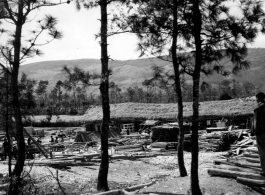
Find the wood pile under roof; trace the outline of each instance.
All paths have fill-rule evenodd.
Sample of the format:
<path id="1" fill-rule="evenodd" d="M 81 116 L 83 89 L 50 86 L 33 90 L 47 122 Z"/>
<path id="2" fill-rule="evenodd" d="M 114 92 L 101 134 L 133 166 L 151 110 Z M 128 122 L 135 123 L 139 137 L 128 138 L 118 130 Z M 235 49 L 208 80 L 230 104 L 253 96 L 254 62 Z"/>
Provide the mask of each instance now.
<path id="1" fill-rule="evenodd" d="M 111 118 L 113 120 L 128 120 L 132 119 L 139 120 L 148 120 L 146 119 L 155 120 L 176 120 L 178 108 L 177 104 L 170 103 L 170 104 L 139 103 L 138 103 L 122 103 L 118 104 L 110 104 Z M 200 110 L 200 119 L 211 119 L 223 117 L 231 117 L 231 118 L 243 116 L 252 116 L 256 103 L 254 99 L 250 98 L 244 99 L 238 99 L 219 101 L 215 101 L 201 102 L 199 112 Z M 91 106 L 87 111 L 84 116 L 84 121 L 90 121 L 88 122 L 98 121 L 102 121 L 102 110 L 101 106 Z M 184 118 L 188 120 L 192 118 L 192 102 L 184 102 Z"/>

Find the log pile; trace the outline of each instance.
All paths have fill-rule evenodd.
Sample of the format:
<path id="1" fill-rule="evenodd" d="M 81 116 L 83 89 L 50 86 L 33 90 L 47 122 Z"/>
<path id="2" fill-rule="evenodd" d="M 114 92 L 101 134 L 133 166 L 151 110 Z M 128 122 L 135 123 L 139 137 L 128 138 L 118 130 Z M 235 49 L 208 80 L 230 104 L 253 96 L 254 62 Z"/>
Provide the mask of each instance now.
<path id="1" fill-rule="evenodd" d="M 231 149 L 233 149 L 229 152 L 234 152 L 234 149 L 236 149 L 239 147 L 245 148 L 249 146 L 252 146 L 254 142 L 254 138 L 250 136 L 250 130 L 246 129 L 240 129 L 242 130 L 223 131 L 208 133 L 203 132 L 199 137 L 199 146 L 201 150 L 214 151 L 216 152 L 221 151 L 227 151 Z M 154 150 L 175 149 L 177 148 L 177 141 L 173 142 L 166 141 L 160 142 L 160 141 L 151 143 L 151 146 Z M 191 134 L 185 134 L 184 139 L 184 150 L 189 151 L 190 151 L 190 146 Z M 175 144 L 170 144 L 173 143 Z"/>
<path id="2" fill-rule="evenodd" d="M 213 160 L 214 164 L 212 168 L 208 169 L 208 174 L 212 176 L 224 177 L 229 178 L 236 179 L 237 182 L 248 186 L 262 194 L 265 194 L 265 177 L 260 174 L 262 171 L 260 164 L 260 161 L 257 148 L 255 147 L 248 147 L 242 152 L 245 152 L 239 155 L 223 159 L 219 159 Z M 244 140 L 246 144 L 248 142 Z M 241 144 L 244 143 L 243 141 Z"/>
<path id="3" fill-rule="evenodd" d="M 46 154 L 46 158 L 38 158 L 38 160 L 26 160 L 26 165 L 33 166 L 48 166 L 59 169 L 69 169 L 73 166 L 91 166 L 101 161 L 100 150 L 99 143 L 95 141 L 90 141 L 86 142 L 70 142 L 50 143 L 45 145 L 45 147 L 40 147 L 47 152 L 43 154 L 50 153 L 49 158 Z M 156 157 L 156 154 L 147 152 L 146 150 L 147 148 L 143 146 L 151 142 L 144 135 L 144 139 L 138 136 L 136 140 L 131 137 L 117 138 L 109 138 L 109 155 L 111 161 L 116 160 L 129 160 L 139 158 L 143 158 Z M 7 161 L 1 161 L 5 164 L 7 164 Z M 15 164 L 15 161 L 12 161 L 12 164 Z"/>
<path id="4" fill-rule="evenodd" d="M 152 128 L 152 134 L 151 138 L 153 142 L 177 142 L 178 140 L 178 134 L 179 128 L 175 126 L 166 125 L 165 123 L 165 125 L 157 126 Z"/>
<path id="5" fill-rule="evenodd" d="M 233 149 L 237 147 L 238 144 L 238 142 L 240 147 L 241 142 L 240 144 L 239 142 L 244 139 L 249 139 L 250 130 L 246 129 L 241 129 L 243 130 L 222 131 L 210 133 L 206 133 L 202 134 L 199 138 L 199 146 L 201 150 L 205 150 L 220 151 L 227 151 L 232 148 Z M 247 142 L 249 143 L 243 142 L 247 144 L 245 145 L 249 145 L 253 142 Z"/>
<path id="6" fill-rule="evenodd" d="M 251 149 L 251 148 L 256 146 L 256 137 L 254 136 L 250 136 L 251 135 L 247 136 L 242 136 L 242 140 L 241 138 L 239 142 L 238 140 L 235 144 L 231 145 L 231 147 L 230 154 L 233 155 L 238 155 L 245 151 L 249 149 Z"/>

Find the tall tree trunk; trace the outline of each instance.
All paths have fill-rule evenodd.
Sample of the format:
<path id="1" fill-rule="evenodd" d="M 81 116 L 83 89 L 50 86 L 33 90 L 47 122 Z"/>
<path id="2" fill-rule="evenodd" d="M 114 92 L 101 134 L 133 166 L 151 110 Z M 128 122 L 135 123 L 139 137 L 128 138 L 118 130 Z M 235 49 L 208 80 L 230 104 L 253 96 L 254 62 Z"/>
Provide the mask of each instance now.
<path id="1" fill-rule="evenodd" d="M 108 185 L 108 180 L 107 182 L 109 164 L 108 149 L 108 137 L 109 125 L 110 117 L 109 94 L 109 76 L 108 63 L 109 57 L 108 59 L 107 42 L 107 0 L 102 0 L 98 3 L 100 4 L 101 12 L 101 60 L 102 66 L 101 79 L 100 90 L 102 98 L 102 103 L 103 117 L 101 135 L 101 162 L 99 170 L 98 179 L 97 189 L 106 191 L 109 190 Z"/>
<path id="2" fill-rule="evenodd" d="M 6 124 L 5 125 L 6 135 L 9 147 L 10 146 L 11 146 L 10 136 L 9 131 L 9 123 L 12 122 L 8 119 L 10 119 L 9 114 L 9 75 L 6 71 L 5 75 L 6 79 L 6 93 L 5 91 L 6 95 L 6 111 L 5 116 L 6 116 L 5 120 Z M 8 151 L 8 174 L 10 178 L 11 176 L 11 153 L 12 152 Z M 12 140 L 12 137 L 11 138 Z"/>
<path id="3" fill-rule="evenodd" d="M 177 38 L 178 34 L 177 30 L 178 26 L 177 15 L 177 2 L 176 0 L 174 1 L 173 16 L 173 23 L 174 21 L 173 28 L 173 37 L 171 50 L 175 77 L 175 88 L 177 96 L 178 108 L 178 116 L 179 130 L 178 149 L 178 161 L 180 176 L 183 177 L 187 176 L 187 172 L 185 167 L 183 150 L 184 136 L 183 117 L 183 106 L 182 93 L 180 77 L 179 66 L 177 59 Z"/>
<path id="4" fill-rule="evenodd" d="M 191 144 L 192 142 L 191 150 L 192 154 L 191 171 L 191 191 L 192 195 L 200 195 L 202 194 L 199 186 L 198 167 L 198 158 L 199 152 L 198 141 L 198 137 L 199 115 L 199 95 L 200 75 L 202 59 L 201 37 L 200 35 L 201 33 L 201 15 L 199 5 L 199 0 L 193 0 L 193 34 L 195 41 L 196 52 L 195 53 L 196 55 L 194 71 L 193 76 L 193 114 L 192 127 L 192 131 Z"/>
<path id="5" fill-rule="evenodd" d="M 76 99 L 75 88 L 73 93 L 74 99 L 74 110 L 77 111 L 77 106 Z"/>
<path id="6" fill-rule="evenodd" d="M 24 1 L 20 0 L 18 4 L 18 17 L 17 21 L 15 34 L 14 49 L 14 58 L 13 69 L 11 77 L 12 98 L 13 102 L 15 120 L 17 147 L 18 145 L 18 156 L 16 164 L 13 172 L 15 176 L 20 177 L 21 174 L 23 170 L 25 158 L 25 145 L 23 131 L 22 117 L 20 108 L 20 104 L 18 94 L 19 94 L 18 85 L 18 78 L 20 62 L 21 37 L 22 33 L 23 17 L 23 2 Z"/>
<path id="7" fill-rule="evenodd" d="M 24 1 L 20 0 L 17 5 L 18 5 L 18 11 L 16 27 L 15 33 L 14 48 L 14 57 L 13 68 L 11 76 L 12 101 L 13 105 L 15 122 L 16 135 L 17 147 L 17 161 L 14 168 L 12 175 L 15 176 L 12 181 L 9 187 L 9 194 L 19 194 L 20 189 L 19 188 L 20 183 L 21 179 L 21 174 L 23 170 L 24 166 L 25 158 L 25 145 L 23 131 L 22 117 L 20 108 L 18 84 L 18 78 L 20 62 L 21 37 L 22 33 L 22 27 L 24 22 L 23 15 L 23 7 Z"/>

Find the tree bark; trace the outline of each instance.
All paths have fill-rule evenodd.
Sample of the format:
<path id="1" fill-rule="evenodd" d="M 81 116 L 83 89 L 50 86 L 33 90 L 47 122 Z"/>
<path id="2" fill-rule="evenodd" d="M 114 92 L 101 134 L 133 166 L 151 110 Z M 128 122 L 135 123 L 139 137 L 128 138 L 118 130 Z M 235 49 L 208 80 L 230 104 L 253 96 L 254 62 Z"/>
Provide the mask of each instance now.
<path id="1" fill-rule="evenodd" d="M 13 175 L 17 176 L 19 179 L 23 170 L 25 158 L 25 145 L 23 131 L 22 117 L 20 108 L 18 84 L 18 78 L 20 62 L 21 37 L 22 35 L 22 27 L 24 22 L 23 11 L 23 2 L 24 1 L 20 0 L 18 4 L 18 13 L 16 27 L 15 33 L 14 50 L 14 55 L 13 70 L 11 76 L 11 77 L 12 99 L 14 111 L 15 122 L 16 134 L 17 148 L 18 153 L 17 162 L 15 166 L 13 171 Z"/>
<path id="2" fill-rule="evenodd" d="M 177 147 L 178 153 L 178 161 L 180 176 L 183 177 L 187 176 L 187 172 L 185 167 L 183 149 L 184 137 L 183 118 L 183 106 L 182 93 L 180 77 L 179 66 L 177 58 L 177 38 L 178 34 L 177 30 L 178 26 L 177 15 L 177 1 L 174 1 L 173 16 L 173 20 L 174 24 L 173 25 L 173 37 L 171 50 L 175 77 L 175 88 L 177 96 L 178 108 L 178 116 L 179 130 L 178 149 Z"/>
<path id="3" fill-rule="evenodd" d="M 200 75 L 202 59 L 201 37 L 200 35 L 201 33 L 201 15 L 199 5 L 199 0 L 193 0 L 193 18 L 192 16 L 193 24 L 193 34 L 195 42 L 196 51 L 195 52 L 196 57 L 195 60 L 195 64 L 193 76 L 193 118 L 192 122 L 191 151 L 192 155 L 191 170 L 191 194 L 194 195 L 201 195 L 202 193 L 199 186 L 198 165 L 198 158 L 199 152 L 198 141 L 198 137 L 199 115 L 199 95 Z"/>
<path id="4" fill-rule="evenodd" d="M 109 164 L 108 151 L 108 137 L 109 125 L 110 117 L 109 94 L 109 76 L 108 63 L 109 57 L 108 59 L 107 42 L 107 0 L 102 0 L 98 3 L 100 4 L 101 14 L 101 60 L 102 66 L 101 79 L 100 90 L 102 98 L 102 103 L 103 117 L 101 135 L 101 162 L 99 170 L 98 179 L 97 190 L 102 191 L 107 191 L 109 190 L 108 185 L 108 180 L 107 182 Z"/>
<path id="5" fill-rule="evenodd" d="M 17 15 L 16 27 L 15 31 L 14 50 L 14 61 L 10 62 L 12 66 L 13 69 L 11 75 L 11 80 L 12 102 L 14 111 L 15 125 L 15 135 L 17 143 L 17 160 L 14 169 L 12 173 L 11 182 L 9 186 L 8 193 L 9 194 L 20 194 L 21 179 L 22 181 L 21 174 L 23 171 L 25 159 L 25 145 L 23 131 L 22 117 L 20 108 L 19 95 L 18 82 L 18 78 L 20 62 L 21 39 L 22 33 L 22 27 L 25 21 L 24 20 L 23 11 L 24 1 L 20 0 L 17 4 L 18 8 Z"/>
<path id="6" fill-rule="evenodd" d="M 6 135 L 9 147 L 10 146 L 11 146 L 10 136 L 9 131 L 9 123 L 11 123 L 9 115 L 9 76 L 7 72 L 5 73 L 6 81 L 6 114 L 5 112 L 6 116 L 6 122 L 5 126 L 6 125 L 5 129 L 6 131 Z M 12 152 L 8 151 L 8 174 L 10 178 L 12 173 L 11 168 L 11 153 Z M 11 138 L 12 140 L 12 137 Z"/>

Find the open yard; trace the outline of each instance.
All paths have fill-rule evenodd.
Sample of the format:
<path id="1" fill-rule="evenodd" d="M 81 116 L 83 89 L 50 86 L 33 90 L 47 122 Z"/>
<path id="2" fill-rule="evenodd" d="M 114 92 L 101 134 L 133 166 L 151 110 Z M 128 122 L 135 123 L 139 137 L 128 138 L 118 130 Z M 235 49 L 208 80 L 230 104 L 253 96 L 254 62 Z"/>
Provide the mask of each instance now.
<path id="1" fill-rule="evenodd" d="M 145 183 L 152 181 L 156 181 L 157 183 L 140 191 L 145 192 L 165 192 L 177 194 L 187 194 L 190 183 L 190 176 L 182 178 L 179 175 L 176 156 L 159 156 L 152 158 L 146 158 L 135 160 L 115 160 L 110 163 L 109 176 L 109 187 L 112 189 L 119 189 L 128 186 Z M 212 166 L 212 160 L 219 157 L 217 156 L 223 153 L 201 152 L 200 157 L 199 171 L 201 188 L 205 194 L 210 195 L 247 195 L 251 194 L 256 195 L 258 193 L 247 187 L 236 182 L 235 180 L 231 179 L 216 177 L 210 177 L 206 170 Z M 66 194 L 74 194 L 78 195 L 83 194 L 93 194 L 97 193 L 96 188 L 96 183 L 99 165 L 99 163 L 95 163 L 94 165 L 81 167 L 75 166 L 68 170 L 59 170 L 58 173 L 60 183 L 65 190 Z M 30 172 L 32 179 L 36 183 L 35 187 L 39 189 L 38 194 L 60 194 L 58 183 L 52 175 L 51 172 L 56 176 L 56 171 L 52 168 L 34 166 Z M 191 158 L 190 153 L 185 153 L 186 168 L 190 174 L 190 168 Z M 7 166 L 0 163 L 0 172 L 6 174 L 7 172 Z M 27 166 L 27 170 L 31 169 Z"/>

